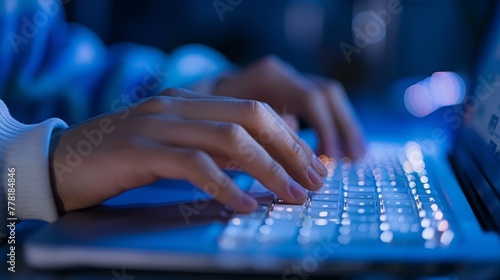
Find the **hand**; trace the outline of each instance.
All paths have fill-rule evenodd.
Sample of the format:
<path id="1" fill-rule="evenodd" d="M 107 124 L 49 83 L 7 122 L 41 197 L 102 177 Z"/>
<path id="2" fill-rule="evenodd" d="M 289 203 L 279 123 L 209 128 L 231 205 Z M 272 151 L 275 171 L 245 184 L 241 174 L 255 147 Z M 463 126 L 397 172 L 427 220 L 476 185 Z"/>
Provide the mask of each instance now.
<path id="1" fill-rule="evenodd" d="M 223 77 L 218 83 L 215 89 L 216 94 L 222 96 L 231 96 L 244 99 L 260 100 L 267 103 L 281 113 L 295 114 L 304 119 L 317 132 L 320 144 L 320 152 L 332 157 L 347 156 L 353 158 L 362 157 L 365 151 L 365 146 L 362 132 L 347 98 L 344 88 L 339 82 L 315 76 L 304 77 L 291 67 L 275 57 L 270 57 L 257 62 L 234 74 Z"/>
<path id="2" fill-rule="evenodd" d="M 51 140 L 50 159 L 54 191 L 61 211 L 69 211 L 92 206 L 128 190 L 142 186 L 163 178 L 184 179 L 213 195 L 215 199 L 237 210 L 247 212 L 255 209 L 257 201 L 239 189 L 221 169 L 227 167 L 238 167 L 250 174 L 285 201 L 292 203 L 303 203 L 307 197 L 307 193 L 301 186 L 311 190 L 320 189 L 326 169 L 311 151 L 269 106 L 256 101 L 201 96 L 183 89 L 168 89 L 158 96 L 146 99 L 130 108 L 94 118 L 86 122 L 55 134 Z"/>

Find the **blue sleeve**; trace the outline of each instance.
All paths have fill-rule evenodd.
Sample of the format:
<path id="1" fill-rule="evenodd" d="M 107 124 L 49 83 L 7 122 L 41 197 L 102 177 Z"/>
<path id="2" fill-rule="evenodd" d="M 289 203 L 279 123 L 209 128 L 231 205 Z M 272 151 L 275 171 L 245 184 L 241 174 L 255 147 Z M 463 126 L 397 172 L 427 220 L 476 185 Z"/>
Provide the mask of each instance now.
<path id="1" fill-rule="evenodd" d="M 168 87 L 184 87 L 204 79 L 209 79 L 229 69 L 231 65 L 221 54 L 203 45 L 184 45 L 168 55 L 155 48 L 129 43 L 122 43 L 107 47 L 94 33 L 82 26 L 66 22 L 61 0 L 7 0 L 0 2 L 0 88 L 0 96 L 8 105 L 14 117 L 25 122 L 35 122 L 51 117 L 61 117 L 71 124 L 103 112 L 109 111 L 154 94 Z"/>

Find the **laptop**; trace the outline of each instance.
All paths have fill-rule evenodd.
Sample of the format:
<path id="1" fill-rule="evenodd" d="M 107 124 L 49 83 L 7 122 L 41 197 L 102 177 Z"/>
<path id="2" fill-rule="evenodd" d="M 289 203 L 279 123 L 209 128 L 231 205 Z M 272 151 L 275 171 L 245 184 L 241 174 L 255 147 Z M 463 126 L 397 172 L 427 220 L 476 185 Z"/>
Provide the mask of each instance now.
<path id="1" fill-rule="evenodd" d="M 464 273 L 473 271 L 477 277 L 483 272 L 494 275 L 500 271 L 500 129 L 498 121 L 500 113 L 500 5 L 495 5 L 494 18 L 477 61 L 466 102 L 473 104 L 460 119 L 464 123 L 457 132 L 452 151 L 441 150 L 428 156 L 417 141 L 370 144 L 366 159 L 359 160 L 323 158 L 329 173 L 320 191 L 311 192 L 305 205 L 286 205 L 256 181 L 242 173 L 233 173 L 232 178 L 258 200 L 260 207 L 252 214 L 235 213 L 188 183 L 180 181 L 164 180 L 143 188 L 129 191 L 96 207 L 66 214 L 54 223 L 47 226 L 28 239 L 24 245 L 24 258 L 32 268 L 55 269 L 88 267 L 180 271 L 279 274 L 284 279 L 306 279 L 311 275 L 336 275 L 354 272 L 386 271 L 401 273 Z"/>

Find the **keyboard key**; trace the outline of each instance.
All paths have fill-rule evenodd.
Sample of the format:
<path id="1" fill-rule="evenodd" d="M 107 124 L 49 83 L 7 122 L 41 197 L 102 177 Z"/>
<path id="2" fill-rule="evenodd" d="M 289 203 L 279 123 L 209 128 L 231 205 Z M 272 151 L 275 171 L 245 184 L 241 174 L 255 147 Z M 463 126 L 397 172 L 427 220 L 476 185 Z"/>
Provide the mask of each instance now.
<path id="1" fill-rule="evenodd" d="M 404 207 L 409 208 L 413 208 L 413 204 L 415 204 L 410 200 L 398 200 L 392 199 L 394 200 L 384 200 L 384 206 L 385 208 L 390 207 L 399 207 L 403 208 Z"/>
<path id="2" fill-rule="evenodd" d="M 338 202 L 339 200 L 339 196 L 337 195 L 313 195 L 311 198 L 312 201 L 321 201 L 334 202 Z"/>
<path id="3" fill-rule="evenodd" d="M 273 212 L 278 212 L 297 213 L 301 213 L 305 210 L 305 206 L 304 205 L 286 204 L 276 204 L 272 209 Z"/>
<path id="4" fill-rule="evenodd" d="M 444 210 L 442 206 L 440 204 L 436 203 L 426 203 L 421 205 L 422 209 L 423 210 L 428 214 L 426 215 L 431 215 L 432 213 L 437 211 L 439 210 L 443 211 Z"/>
<path id="5" fill-rule="evenodd" d="M 311 201 L 310 206 L 312 208 L 321 208 L 334 210 L 339 208 L 339 202 L 318 201 Z"/>
<path id="6" fill-rule="evenodd" d="M 347 194 L 347 198 L 350 199 L 362 199 L 373 200 L 375 199 L 375 195 L 373 193 L 361 192 L 363 193 L 355 192 L 348 192 Z"/>
<path id="7" fill-rule="evenodd" d="M 347 203 L 349 207 L 353 206 L 364 207 L 374 207 L 375 205 L 375 201 L 371 200 L 359 199 L 347 199 Z"/>
<path id="8" fill-rule="evenodd" d="M 336 210 L 327 209 L 317 208 L 310 208 L 305 212 L 310 216 L 314 219 L 319 218 L 327 218 L 325 219 L 333 218 L 337 218 L 339 217 L 339 213 L 340 211 L 336 209 Z"/>
<path id="9" fill-rule="evenodd" d="M 322 190 L 323 189 L 337 190 L 340 189 L 341 185 L 341 184 L 340 180 L 333 180 L 331 181 L 325 181 L 322 187 L 322 189 L 318 190 L 318 192 Z"/>
<path id="10" fill-rule="evenodd" d="M 382 187 L 381 190 L 382 194 L 389 193 L 408 193 L 408 188 L 404 187 Z"/>
<path id="11" fill-rule="evenodd" d="M 260 227 L 255 237 L 256 240 L 261 243 L 286 243 L 290 241 L 295 238 L 298 233 L 298 227 L 300 223 L 290 220 L 274 220 L 271 226 L 266 224 Z"/>
<path id="12" fill-rule="evenodd" d="M 390 230 L 394 232 L 398 232 L 404 234 L 410 233 L 411 231 L 412 226 L 417 225 L 419 224 L 416 222 L 396 222 L 394 223 L 390 223 Z"/>
<path id="13" fill-rule="evenodd" d="M 242 217 L 237 215 L 229 221 L 227 227 L 223 231 L 219 239 L 219 246 L 224 249 L 232 249 L 244 246 L 251 240 L 257 231 L 262 222 L 262 219 L 257 219 Z"/>
<path id="14" fill-rule="evenodd" d="M 439 203 L 439 199 L 436 196 L 432 195 L 419 195 L 419 197 L 420 201 L 424 204 Z"/>
<path id="15" fill-rule="evenodd" d="M 403 199 L 411 199 L 410 194 L 409 196 L 408 192 L 404 193 L 398 192 L 400 193 L 396 192 L 396 193 L 389 192 L 387 193 L 382 193 L 383 200 L 384 199 L 394 199 L 398 200 Z"/>
<path id="16" fill-rule="evenodd" d="M 314 194 L 318 194 L 318 195 L 322 194 L 327 195 L 339 195 L 340 193 L 340 188 L 334 188 L 336 189 L 331 188 L 327 188 L 323 187 L 323 188 L 317 191 L 316 191 L 311 192 Z"/>
<path id="17" fill-rule="evenodd" d="M 237 214 L 240 215 L 242 217 L 255 218 L 260 220 L 265 216 L 266 216 L 269 211 L 269 207 L 266 205 L 259 204 L 256 210 L 253 212 L 249 214 Z"/>
<path id="18" fill-rule="evenodd" d="M 339 225 L 334 223 L 329 222 L 325 220 L 319 220 L 318 219 L 319 223 L 313 223 L 311 227 L 309 228 L 304 227 L 299 229 L 299 235 L 297 236 L 297 240 L 299 243 L 304 245 L 316 242 L 319 240 L 329 241 L 335 237 L 338 231 Z"/>
<path id="19" fill-rule="evenodd" d="M 426 195 L 436 195 L 436 193 L 434 189 L 433 189 L 416 188 L 411 190 L 411 194 Z"/>
<path id="20" fill-rule="evenodd" d="M 350 227 L 351 227 L 353 231 L 351 232 L 356 233 L 367 233 L 378 234 L 379 232 L 379 223 L 377 222 L 363 222 L 359 223 L 352 220 Z"/>
<path id="21" fill-rule="evenodd" d="M 419 222 L 420 218 L 416 215 L 410 215 L 392 214 L 388 214 L 386 215 L 387 219 L 386 220 L 391 223 L 415 223 Z"/>
<path id="22" fill-rule="evenodd" d="M 404 207 L 390 206 L 386 206 L 384 207 L 385 211 L 385 214 L 393 214 L 412 215 L 416 215 L 417 211 L 412 207 Z"/>
<path id="23" fill-rule="evenodd" d="M 354 214 L 350 214 L 349 217 L 352 223 L 378 223 L 379 221 L 379 217 L 376 215 L 364 215 Z"/>
<path id="24" fill-rule="evenodd" d="M 358 206 L 349 206 L 346 212 L 350 215 L 356 214 L 357 215 L 373 215 L 378 212 L 376 210 L 374 207 Z"/>
<path id="25" fill-rule="evenodd" d="M 296 221 L 300 220 L 304 216 L 305 206 L 301 205 L 276 204 L 269 213 L 269 217 L 273 219 L 280 220 L 292 220 Z"/>
<path id="26" fill-rule="evenodd" d="M 349 193 L 353 192 L 362 193 L 373 193 L 375 192 L 375 188 L 373 187 L 364 187 L 349 185 L 348 187 L 344 186 L 344 191 L 346 191 Z"/>

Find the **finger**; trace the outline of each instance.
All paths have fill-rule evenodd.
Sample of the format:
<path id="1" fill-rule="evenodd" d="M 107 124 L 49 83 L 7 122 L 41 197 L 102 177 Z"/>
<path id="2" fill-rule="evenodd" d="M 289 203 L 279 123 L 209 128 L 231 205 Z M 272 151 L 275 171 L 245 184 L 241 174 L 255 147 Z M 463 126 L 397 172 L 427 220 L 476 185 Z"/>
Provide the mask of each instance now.
<path id="1" fill-rule="evenodd" d="M 269 154 L 281 164 L 294 180 L 306 188 L 311 189 L 317 189 L 321 187 L 323 174 L 319 174 L 323 170 L 316 170 L 310 163 L 311 159 L 304 151 L 299 143 L 294 140 L 284 127 L 280 124 L 279 120 L 272 116 L 262 103 L 256 101 L 242 100 L 189 100 L 183 99 L 170 108 L 174 114 L 186 119 L 197 120 L 211 120 L 225 122 L 233 122 L 240 125 L 262 145 Z"/>
<path id="2" fill-rule="evenodd" d="M 287 124 L 296 134 L 299 130 L 299 123 L 297 119 L 294 115 L 288 114 L 283 114 L 279 116 L 283 119 L 283 120 L 285 124 Z"/>
<path id="3" fill-rule="evenodd" d="M 220 168 L 224 170 L 235 171 L 243 171 L 240 165 L 236 160 L 227 158 L 212 154 L 210 154 L 210 155 L 214 161 Z"/>
<path id="4" fill-rule="evenodd" d="M 245 212 L 251 212 L 255 210 L 257 206 L 257 202 L 247 194 L 239 189 L 225 173 L 221 171 L 208 154 L 198 150 L 174 147 L 159 146 L 147 149 L 145 153 L 148 159 L 147 161 L 149 170 L 159 178 L 169 178 L 187 180 L 199 188 L 213 196 L 216 200 L 238 211 Z"/>
<path id="5" fill-rule="evenodd" d="M 304 109 L 302 116 L 306 121 L 317 133 L 320 145 L 320 152 L 324 153 L 330 157 L 337 157 L 341 156 L 341 149 L 335 121 L 331 116 L 329 105 L 327 104 L 323 94 L 315 89 L 303 95 L 304 97 Z"/>
<path id="6" fill-rule="evenodd" d="M 346 97 L 343 93 L 337 93 L 334 91 L 330 91 L 329 98 L 330 102 L 329 103 L 335 116 L 339 130 L 343 140 L 347 156 L 354 158 L 361 158 L 365 153 L 365 140 L 361 129 L 359 123 L 355 117 L 352 109 Z"/>
<path id="7" fill-rule="evenodd" d="M 339 134 L 341 135 L 346 156 L 353 158 L 359 158 L 363 156 L 365 152 L 365 140 L 363 134 L 352 107 L 347 97 L 343 86 L 338 82 L 322 79 L 321 84 L 326 96 L 327 101 L 331 109 L 330 110 L 337 125 Z"/>
<path id="8" fill-rule="evenodd" d="M 278 114 L 269 104 L 265 103 L 263 103 L 266 108 L 269 112 L 283 127 L 294 140 L 295 141 L 300 145 L 309 158 L 311 158 L 315 155 L 313 151 L 297 134 L 293 129 L 293 128 L 288 125 L 284 120 L 280 118 Z"/>
<path id="9" fill-rule="evenodd" d="M 325 176 L 327 174 L 327 170 L 323 164 L 318 158 L 309 145 L 301 139 L 285 121 L 280 119 L 278 115 L 270 105 L 265 103 L 264 104 L 271 115 L 273 115 L 283 126 L 294 140 L 298 143 L 299 143 L 302 148 L 307 155 L 311 160 L 311 163 L 321 176 Z"/>
<path id="10" fill-rule="evenodd" d="M 288 175 L 281 165 L 272 158 L 256 140 L 252 138 L 244 128 L 239 125 L 233 123 L 185 120 L 162 119 L 156 118 L 152 119 L 148 118 L 147 122 L 149 126 L 156 128 L 159 127 L 165 127 L 166 129 L 155 130 L 151 129 L 154 133 L 153 137 L 157 140 L 168 145 L 186 147 L 204 151 L 211 155 L 233 160 L 244 170 L 259 181 L 270 190 L 289 203 L 303 203 L 307 197 L 307 193 L 302 188 L 294 189 L 294 187 L 289 185 Z"/>
<path id="11" fill-rule="evenodd" d="M 158 93 L 158 96 L 166 96 L 178 98 L 189 99 L 216 99 L 221 100 L 228 99 L 233 100 L 237 98 L 232 97 L 211 95 L 201 94 L 182 88 L 170 88 Z"/>
<path id="12" fill-rule="evenodd" d="M 222 100 L 224 99 L 235 100 L 235 98 L 223 96 L 216 96 L 199 94 L 195 92 L 190 91 L 186 89 L 167 89 L 157 95 L 175 97 L 189 99 L 213 99 Z M 299 130 L 299 124 L 297 119 L 294 115 L 286 114 L 278 115 L 275 110 L 270 107 L 267 103 L 263 103 L 271 114 L 278 120 L 282 119 L 285 122 L 279 122 L 293 137 L 297 142 L 300 142 L 300 138 L 295 133 Z M 306 144 L 301 145 L 305 150 L 308 155 L 312 156 L 312 151 Z"/>
<path id="13" fill-rule="evenodd" d="M 299 143 L 309 157 L 312 157 L 314 154 L 311 148 L 300 139 L 296 133 L 299 129 L 298 119 L 294 115 L 288 114 L 278 115 L 275 110 L 270 107 L 267 103 L 262 103 L 268 110 L 277 121 L 281 124 L 297 143 Z M 225 99 L 234 100 L 236 99 L 231 97 L 217 96 L 211 96 L 199 94 L 185 89 L 167 89 L 157 95 L 183 98 L 188 99 L 214 99 L 221 100 Z"/>
<path id="14" fill-rule="evenodd" d="M 264 103 L 264 104 L 267 109 L 271 114 L 273 116 L 278 120 L 296 142 L 299 143 L 307 155 L 311 160 L 311 163 L 315 169 L 319 172 L 321 176 L 326 176 L 327 172 L 327 170 L 323 164 L 318 158 L 309 146 L 309 145 L 302 140 L 284 120 L 280 119 L 276 111 L 269 106 L 268 104 Z"/>

